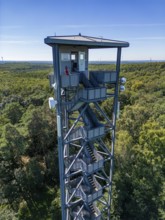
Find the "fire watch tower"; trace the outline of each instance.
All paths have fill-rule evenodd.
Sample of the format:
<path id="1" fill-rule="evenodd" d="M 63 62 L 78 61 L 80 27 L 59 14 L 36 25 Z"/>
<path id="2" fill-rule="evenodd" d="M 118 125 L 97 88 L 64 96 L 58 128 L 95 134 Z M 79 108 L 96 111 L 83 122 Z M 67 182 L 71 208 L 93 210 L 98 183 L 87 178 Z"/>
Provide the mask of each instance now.
<path id="1" fill-rule="evenodd" d="M 127 42 L 118 41 L 79 35 L 69 36 L 54 36 L 45 38 L 45 43 L 51 46 L 53 50 L 53 54 L 54 74 L 49 76 L 50 84 L 54 91 L 54 97 L 49 98 L 49 104 L 50 108 L 56 107 L 58 140 L 58 148 L 61 198 L 62 220 L 93 220 L 110 219 L 110 214 L 112 191 L 112 179 L 114 155 L 115 133 L 116 122 L 118 103 L 118 91 L 125 88 L 121 84 L 125 82 L 125 78 L 119 78 L 121 52 L 121 48 L 130 46 Z M 117 55 L 116 66 L 114 70 L 104 71 L 88 71 L 88 50 L 97 48 L 117 48 Z M 110 108 L 111 110 L 111 117 L 109 117 L 99 105 L 106 99 L 112 99 Z M 110 137 L 111 147 L 107 147 L 103 139 L 108 132 L 112 136 Z"/>

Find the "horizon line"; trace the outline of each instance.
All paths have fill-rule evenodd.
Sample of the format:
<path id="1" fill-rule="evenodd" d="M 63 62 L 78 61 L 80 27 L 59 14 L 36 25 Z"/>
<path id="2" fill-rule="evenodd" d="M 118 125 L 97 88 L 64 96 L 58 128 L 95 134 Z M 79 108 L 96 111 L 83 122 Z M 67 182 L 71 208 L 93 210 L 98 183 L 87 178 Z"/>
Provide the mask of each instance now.
<path id="1" fill-rule="evenodd" d="M 165 62 L 165 59 L 128 59 L 124 60 L 121 60 L 121 64 L 123 62 Z M 53 60 L 0 60 L 0 63 L 11 62 L 49 62 L 53 63 Z M 116 60 L 89 60 L 89 64 L 91 62 L 96 62 L 100 63 L 107 62 L 116 62 Z"/>

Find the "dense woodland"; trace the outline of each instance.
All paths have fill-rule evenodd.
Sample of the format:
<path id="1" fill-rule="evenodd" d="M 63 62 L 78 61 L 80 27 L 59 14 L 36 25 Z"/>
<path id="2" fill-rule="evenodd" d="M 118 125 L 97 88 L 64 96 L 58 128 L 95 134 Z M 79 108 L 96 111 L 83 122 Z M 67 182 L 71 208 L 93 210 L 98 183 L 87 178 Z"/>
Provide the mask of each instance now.
<path id="1" fill-rule="evenodd" d="M 48 97 L 53 96 L 53 91 L 49 88 L 48 75 L 53 69 L 51 64 L 34 64 L 26 62 L 27 63 L 8 63 L 0 64 L 0 176 L 0 220 L 54 220 L 61 219 L 60 206 L 60 197 L 58 171 L 58 159 L 55 110 L 49 110 L 48 105 Z M 121 75 L 127 78 L 126 88 L 125 92 L 120 93 L 119 97 L 121 104 L 120 116 L 117 122 L 117 132 L 115 152 L 115 167 L 113 181 L 112 220 L 165 220 L 165 63 L 160 62 L 158 63 L 128 64 L 122 64 L 121 69 Z M 110 69 L 114 66 L 104 65 L 91 65 L 90 69 Z M 107 114 L 110 114 L 108 99 L 101 104 Z M 107 145 L 111 144 L 107 140 Z"/>

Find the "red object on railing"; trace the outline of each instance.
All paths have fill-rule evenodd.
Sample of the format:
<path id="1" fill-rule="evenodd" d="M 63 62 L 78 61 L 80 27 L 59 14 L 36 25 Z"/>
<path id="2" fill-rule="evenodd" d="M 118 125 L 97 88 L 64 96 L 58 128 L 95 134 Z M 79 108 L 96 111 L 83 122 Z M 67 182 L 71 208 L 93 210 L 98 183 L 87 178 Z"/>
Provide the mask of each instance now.
<path id="1" fill-rule="evenodd" d="M 69 71 L 67 66 L 65 66 L 65 74 L 68 75 L 69 75 Z"/>

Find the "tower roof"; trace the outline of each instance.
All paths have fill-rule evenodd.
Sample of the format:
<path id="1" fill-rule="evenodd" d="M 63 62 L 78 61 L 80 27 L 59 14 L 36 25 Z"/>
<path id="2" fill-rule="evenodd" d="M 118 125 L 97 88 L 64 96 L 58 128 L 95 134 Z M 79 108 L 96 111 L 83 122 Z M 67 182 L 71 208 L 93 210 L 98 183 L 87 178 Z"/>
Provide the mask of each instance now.
<path id="1" fill-rule="evenodd" d="M 107 39 L 96 37 L 85 36 L 80 34 L 78 35 L 60 36 L 49 36 L 43 40 L 45 41 L 44 42 L 49 45 L 52 46 L 56 44 L 63 45 L 73 45 L 82 46 L 86 46 L 89 48 L 109 48 L 124 47 L 128 47 L 129 45 L 129 43 L 127 42 L 115 40 Z"/>

